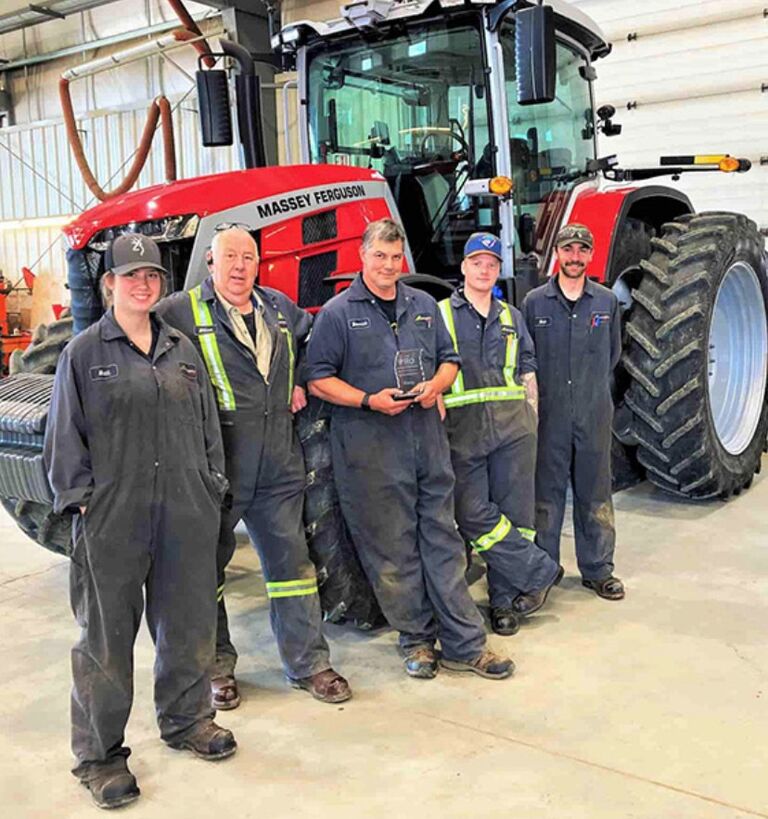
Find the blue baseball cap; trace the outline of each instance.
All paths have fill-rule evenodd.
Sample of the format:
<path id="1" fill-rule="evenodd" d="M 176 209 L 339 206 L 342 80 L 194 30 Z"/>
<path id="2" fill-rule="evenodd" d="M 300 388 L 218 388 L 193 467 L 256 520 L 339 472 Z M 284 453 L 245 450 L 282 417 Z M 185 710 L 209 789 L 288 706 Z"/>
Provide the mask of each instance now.
<path id="1" fill-rule="evenodd" d="M 479 232 L 471 234 L 464 247 L 464 258 L 466 258 L 483 253 L 488 253 L 502 260 L 502 247 L 499 238 L 492 234 L 485 232 Z"/>

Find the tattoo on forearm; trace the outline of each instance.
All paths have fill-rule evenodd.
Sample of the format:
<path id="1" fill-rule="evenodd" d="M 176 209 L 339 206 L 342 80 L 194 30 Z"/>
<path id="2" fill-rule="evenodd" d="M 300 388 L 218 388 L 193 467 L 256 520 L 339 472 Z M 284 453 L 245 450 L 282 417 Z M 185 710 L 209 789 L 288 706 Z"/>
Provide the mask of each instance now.
<path id="1" fill-rule="evenodd" d="M 526 394 L 526 399 L 537 414 L 538 412 L 538 388 L 536 374 L 533 372 L 523 374 L 522 379 Z"/>

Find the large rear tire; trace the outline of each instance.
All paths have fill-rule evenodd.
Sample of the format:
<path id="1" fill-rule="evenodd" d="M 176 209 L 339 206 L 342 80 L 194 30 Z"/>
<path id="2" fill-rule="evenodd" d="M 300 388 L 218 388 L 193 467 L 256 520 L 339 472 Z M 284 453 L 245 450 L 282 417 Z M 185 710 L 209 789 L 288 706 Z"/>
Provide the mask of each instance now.
<path id="1" fill-rule="evenodd" d="M 2 505 L 24 533 L 39 545 L 55 553 L 70 557 L 72 551 L 71 526 L 72 514 L 56 514 L 50 504 L 12 498 L 0 498 Z M 30 346 L 23 352 L 15 351 L 9 362 L 10 374 L 25 373 L 51 374 L 55 372 L 60 354 L 72 336 L 72 316 L 66 316 L 46 325 L 40 325 L 35 329 Z"/>
<path id="2" fill-rule="evenodd" d="M 630 340 L 622 363 L 632 382 L 624 401 L 632 412 L 632 432 L 639 445 L 638 458 L 651 481 L 665 490 L 690 499 L 726 498 L 748 487 L 759 468 L 768 430 L 766 371 L 768 367 L 768 284 L 764 243 L 754 223 L 742 215 L 719 212 L 682 216 L 663 226 L 661 236 L 652 240 L 653 254 L 641 264 L 644 276 L 633 294 L 633 310 L 625 329 Z"/>

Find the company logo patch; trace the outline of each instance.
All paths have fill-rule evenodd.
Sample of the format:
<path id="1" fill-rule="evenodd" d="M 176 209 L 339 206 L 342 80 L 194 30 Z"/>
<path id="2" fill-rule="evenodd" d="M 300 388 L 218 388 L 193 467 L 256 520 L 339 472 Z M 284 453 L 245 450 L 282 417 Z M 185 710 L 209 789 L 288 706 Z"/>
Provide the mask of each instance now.
<path id="1" fill-rule="evenodd" d="M 534 318 L 534 328 L 542 328 L 551 326 L 552 321 L 551 317 L 545 316 L 538 316 Z"/>
<path id="2" fill-rule="evenodd" d="M 431 328 L 433 320 L 432 316 L 428 314 L 419 314 L 414 317 L 415 324 L 416 323 L 426 324 L 427 328 Z"/>
<path id="3" fill-rule="evenodd" d="M 591 328 L 596 328 L 604 324 L 609 323 L 611 318 L 610 313 L 604 312 L 593 312 L 591 315 Z"/>
<path id="4" fill-rule="evenodd" d="M 358 319 L 349 319 L 348 324 L 349 328 L 354 330 L 359 329 L 364 329 L 370 327 L 370 319 L 366 318 L 362 318 Z"/>
<path id="5" fill-rule="evenodd" d="M 178 365 L 182 375 L 188 379 L 193 381 L 197 379 L 197 369 L 195 365 L 183 362 L 179 362 L 179 365 Z"/>
<path id="6" fill-rule="evenodd" d="M 91 380 L 96 381 L 102 381 L 114 379 L 118 376 L 118 366 L 115 364 L 109 364 L 107 365 L 99 365 L 91 367 L 89 371 Z"/>

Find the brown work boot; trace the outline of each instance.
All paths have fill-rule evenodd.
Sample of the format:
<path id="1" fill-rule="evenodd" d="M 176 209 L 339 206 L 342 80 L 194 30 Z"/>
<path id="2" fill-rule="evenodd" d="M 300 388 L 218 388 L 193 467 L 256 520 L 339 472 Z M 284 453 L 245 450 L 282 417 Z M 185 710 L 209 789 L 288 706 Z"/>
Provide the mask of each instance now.
<path id="1" fill-rule="evenodd" d="M 464 672 L 472 672 L 489 679 L 503 679 L 511 676 L 515 668 L 514 663 L 511 659 L 501 657 L 486 648 L 478 657 L 471 661 L 464 661 L 452 660 L 444 657 L 440 658 L 440 664 L 448 670 Z"/>
<path id="2" fill-rule="evenodd" d="M 309 677 L 296 679 L 288 677 L 288 682 L 292 687 L 308 691 L 318 701 L 335 704 L 349 700 L 352 696 L 352 691 L 346 679 L 330 668 Z"/>
<path id="3" fill-rule="evenodd" d="M 420 645 L 403 651 L 404 665 L 407 674 L 411 677 L 425 679 L 432 679 L 437 675 L 438 671 L 437 655 L 434 647 L 427 645 Z"/>
<path id="4" fill-rule="evenodd" d="M 79 767 L 77 775 L 82 785 L 89 789 L 93 801 L 99 808 L 110 809 L 124 806 L 138 799 L 140 792 L 135 778 L 128 768 L 126 758 L 121 755 L 103 763 L 90 763 L 83 769 L 84 765 Z"/>
<path id="5" fill-rule="evenodd" d="M 232 732 L 219 726 L 211 719 L 206 719 L 196 724 L 190 732 L 180 740 L 166 743 L 174 750 L 188 750 L 201 759 L 212 761 L 223 759 L 232 755 L 236 752 L 237 744 Z"/>

